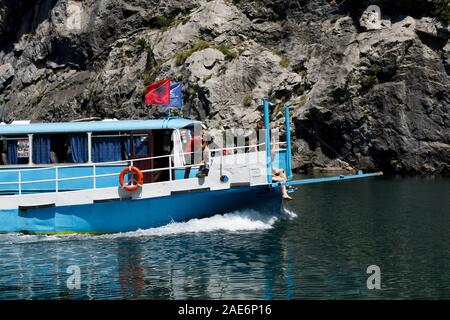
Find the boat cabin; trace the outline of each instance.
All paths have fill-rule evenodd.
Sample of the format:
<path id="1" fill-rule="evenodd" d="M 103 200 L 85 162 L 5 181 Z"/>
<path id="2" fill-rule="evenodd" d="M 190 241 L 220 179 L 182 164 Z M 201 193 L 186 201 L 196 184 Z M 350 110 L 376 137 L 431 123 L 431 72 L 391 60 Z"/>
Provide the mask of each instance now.
<path id="1" fill-rule="evenodd" d="M 0 168 L 0 195 L 67 191 L 114 187 L 119 186 L 118 175 L 125 167 L 134 166 L 143 172 L 143 184 L 194 178 L 198 172 L 199 165 L 186 163 L 185 148 L 193 135 L 199 135 L 201 131 L 201 122 L 178 117 L 154 120 L 112 120 L 54 123 L 0 124 L 1 161 Z M 276 167 L 288 169 L 289 153 L 278 145 L 273 160 Z M 248 152 L 253 148 L 236 146 L 232 153 L 227 158 L 239 157 L 239 153 Z M 240 166 L 248 166 L 245 161 L 240 161 Z M 214 149 L 210 153 L 210 159 L 215 156 Z M 221 164 L 216 168 L 224 168 Z M 289 168 L 289 176 L 293 175 Z M 223 156 L 226 152 L 219 152 Z"/>
<path id="2" fill-rule="evenodd" d="M 0 125 L 1 160 L 0 165 L 0 193 L 19 192 L 18 182 L 24 183 L 20 191 L 31 192 L 47 190 L 54 191 L 55 185 L 47 180 L 64 177 L 68 178 L 73 177 L 103 175 L 96 180 L 97 187 L 117 186 L 117 173 L 132 160 L 137 159 L 134 165 L 144 171 L 167 167 L 184 165 L 183 150 L 186 140 L 182 138 L 193 134 L 196 126 L 200 127 L 201 122 L 182 118 L 170 118 L 157 120 L 111 120 L 80 122 L 16 124 Z M 92 179 L 65 180 L 59 187 L 60 190 L 72 190 L 89 188 L 93 183 Z M 144 183 L 170 180 L 172 174 L 169 169 L 144 173 Z M 175 178 L 183 178 L 185 170 L 175 170 Z M 192 170 L 190 176 L 196 175 L 196 171 Z M 111 173 L 109 177 L 104 175 Z"/>

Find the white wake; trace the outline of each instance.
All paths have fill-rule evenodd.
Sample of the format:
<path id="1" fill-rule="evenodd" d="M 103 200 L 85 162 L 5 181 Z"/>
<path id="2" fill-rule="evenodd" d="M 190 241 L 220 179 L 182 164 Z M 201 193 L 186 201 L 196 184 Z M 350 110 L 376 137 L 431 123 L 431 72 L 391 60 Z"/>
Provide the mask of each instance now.
<path id="1" fill-rule="evenodd" d="M 132 236 L 160 236 L 187 233 L 198 233 L 220 231 L 236 232 L 241 231 L 249 231 L 264 230 L 272 228 L 278 217 L 265 215 L 253 210 L 244 210 L 242 211 L 236 211 L 232 213 L 228 213 L 223 215 L 216 215 L 211 217 L 198 219 L 192 219 L 186 222 L 173 222 L 161 227 L 124 233 L 121 235 Z"/>
<path id="2" fill-rule="evenodd" d="M 0 235 L 0 244 L 27 243 L 46 241 L 81 240 L 129 237 L 162 236 L 191 233 L 204 233 L 221 231 L 228 232 L 238 232 L 267 230 L 273 228 L 275 223 L 281 219 L 288 219 L 290 220 L 298 216 L 287 208 L 283 208 L 281 214 L 263 214 L 254 210 L 240 210 L 229 213 L 215 215 L 211 217 L 198 219 L 194 219 L 184 222 L 172 222 L 166 225 L 160 227 L 140 230 L 130 232 L 100 235 L 32 235 L 6 234 Z"/>

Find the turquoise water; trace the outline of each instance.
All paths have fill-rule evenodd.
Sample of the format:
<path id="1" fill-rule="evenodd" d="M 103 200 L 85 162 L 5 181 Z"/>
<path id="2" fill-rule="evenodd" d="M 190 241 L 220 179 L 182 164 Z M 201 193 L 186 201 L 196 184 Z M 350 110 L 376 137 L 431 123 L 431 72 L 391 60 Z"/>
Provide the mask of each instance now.
<path id="1" fill-rule="evenodd" d="M 450 299 L 450 179 L 437 177 L 382 177 L 360 180 L 303 186 L 296 192 L 295 199 L 287 204 L 285 213 L 268 216 L 252 211 L 235 212 L 220 216 L 169 225 L 165 227 L 117 235 L 91 236 L 59 236 L 0 235 L 0 299 L 255 299 L 405 299 L 409 298 L 438 299 Z M 381 271 L 381 290 L 369 290 L 366 285 L 367 275 L 366 270 L 369 265 L 378 265 Z M 80 288 L 71 290 L 67 288 L 68 268 L 73 265 L 78 266 L 80 271 Z"/>

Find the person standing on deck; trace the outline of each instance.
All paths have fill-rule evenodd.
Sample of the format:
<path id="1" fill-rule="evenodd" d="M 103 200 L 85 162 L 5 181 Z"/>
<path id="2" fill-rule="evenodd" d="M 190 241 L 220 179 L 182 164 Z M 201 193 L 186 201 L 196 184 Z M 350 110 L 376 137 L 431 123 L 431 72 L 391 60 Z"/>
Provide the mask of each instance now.
<path id="1" fill-rule="evenodd" d="M 193 135 L 185 146 L 183 150 L 184 155 L 185 159 L 185 164 L 189 166 L 185 168 L 184 179 L 188 179 L 190 174 L 191 169 L 190 165 L 192 165 L 200 163 L 202 159 L 203 139 L 203 135 L 205 131 L 206 127 L 202 124 L 202 135 Z"/>
<path id="2" fill-rule="evenodd" d="M 209 161 L 210 157 L 209 150 L 208 142 L 212 140 L 211 136 L 207 135 L 206 127 L 203 127 L 202 134 L 202 160 L 201 165 L 199 169 L 199 171 L 197 175 L 198 178 L 203 178 L 207 176 L 209 172 Z"/>

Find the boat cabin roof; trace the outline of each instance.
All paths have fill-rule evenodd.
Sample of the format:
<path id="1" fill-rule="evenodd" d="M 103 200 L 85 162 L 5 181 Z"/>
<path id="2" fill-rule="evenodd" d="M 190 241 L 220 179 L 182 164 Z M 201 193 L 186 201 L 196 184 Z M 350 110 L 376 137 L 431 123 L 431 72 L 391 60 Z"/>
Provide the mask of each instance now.
<path id="1" fill-rule="evenodd" d="M 16 135 L 21 134 L 63 133 L 88 132 L 134 131 L 164 129 L 177 129 L 195 125 L 196 124 L 201 125 L 200 121 L 182 118 L 165 118 L 167 119 L 147 120 L 116 120 L 98 121 L 76 122 L 42 123 L 18 124 L 4 124 L 0 125 L 0 136 Z"/>

